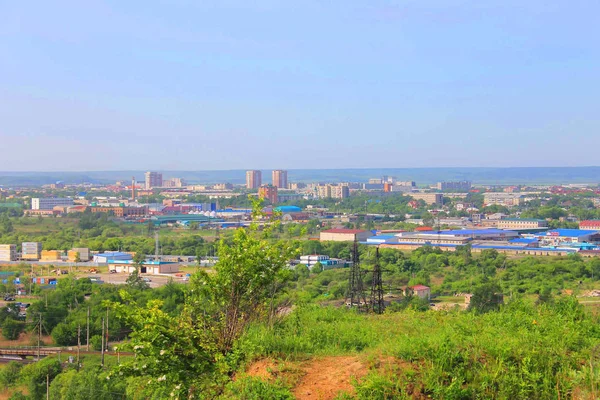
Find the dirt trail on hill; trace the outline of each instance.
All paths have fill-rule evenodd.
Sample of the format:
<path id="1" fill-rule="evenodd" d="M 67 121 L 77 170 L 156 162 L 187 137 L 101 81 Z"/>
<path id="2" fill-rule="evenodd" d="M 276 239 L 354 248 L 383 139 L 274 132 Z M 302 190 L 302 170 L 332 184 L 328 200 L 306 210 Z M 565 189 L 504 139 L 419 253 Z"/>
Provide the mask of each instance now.
<path id="1" fill-rule="evenodd" d="M 361 378 L 367 374 L 367 368 L 355 357 L 329 357 L 312 360 L 301 367 L 306 374 L 300 380 L 293 392 L 297 399 L 304 400 L 326 400 L 333 399 L 341 392 L 354 393 L 354 388 L 352 385 L 352 378 Z"/>
<path id="2" fill-rule="evenodd" d="M 298 400 L 328 400 L 333 399 L 343 391 L 353 395 L 355 391 L 352 385 L 353 378 L 359 379 L 367 374 L 368 369 L 357 357 L 349 356 L 328 357 L 313 359 L 305 362 L 297 363 L 292 367 L 288 364 L 288 373 L 280 370 L 282 364 L 272 360 L 264 359 L 253 363 L 247 370 L 247 375 L 269 380 L 292 374 L 296 377 L 292 380 L 294 386 L 293 393 Z"/>

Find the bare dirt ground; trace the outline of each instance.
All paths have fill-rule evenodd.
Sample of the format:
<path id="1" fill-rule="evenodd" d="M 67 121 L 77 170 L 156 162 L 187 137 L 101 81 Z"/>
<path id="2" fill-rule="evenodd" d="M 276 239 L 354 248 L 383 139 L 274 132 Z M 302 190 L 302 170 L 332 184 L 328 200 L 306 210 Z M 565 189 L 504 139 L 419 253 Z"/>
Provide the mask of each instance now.
<path id="1" fill-rule="evenodd" d="M 359 379 L 367 374 L 368 369 L 356 356 L 341 356 L 318 358 L 304 362 L 300 362 L 297 366 L 279 365 L 276 361 L 264 359 L 253 363 L 247 370 L 248 375 L 268 380 L 278 377 L 282 374 L 282 370 L 286 370 L 297 376 L 293 392 L 296 398 L 302 400 L 331 400 L 343 392 L 354 395 L 353 379 Z"/>
<path id="2" fill-rule="evenodd" d="M 359 379 L 366 375 L 368 371 L 366 367 L 359 361 L 357 357 L 325 357 L 327 358 L 316 359 L 305 364 L 302 368 L 306 374 L 301 379 L 295 388 L 293 392 L 297 399 L 306 400 L 326 400 L 333 399 L 342 392 L 350 394 L 354 394 L 354 388 L 352 384 L 352 378 Z"/>

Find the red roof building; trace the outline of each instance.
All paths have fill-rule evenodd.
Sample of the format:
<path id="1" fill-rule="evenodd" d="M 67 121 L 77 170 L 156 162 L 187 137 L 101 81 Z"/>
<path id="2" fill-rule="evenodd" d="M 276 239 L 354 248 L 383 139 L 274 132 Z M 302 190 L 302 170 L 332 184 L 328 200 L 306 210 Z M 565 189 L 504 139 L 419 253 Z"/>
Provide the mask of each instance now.
<path id="1" fill-rule="evenodd" d="M 582 230 L 596 230 L 600 231 L 600 220 L 584 220 L 579 223 L 579 229 Z"/>

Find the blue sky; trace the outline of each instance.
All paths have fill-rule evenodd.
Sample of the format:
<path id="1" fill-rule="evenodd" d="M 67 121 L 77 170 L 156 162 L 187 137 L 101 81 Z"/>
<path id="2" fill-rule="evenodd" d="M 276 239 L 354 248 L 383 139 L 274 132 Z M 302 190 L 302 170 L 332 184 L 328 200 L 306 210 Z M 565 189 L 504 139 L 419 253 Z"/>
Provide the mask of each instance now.
<path id="1" fill-rule="evenodd" d="M 383 1 L 326 0 L 278 1 L 78 1 L 28 2 L 0 0 L 0 140 L 1 145 L 0 170 L 116 170 L 129 169 L 196 170 L 259 168 L 329 168 L 463 166 L 572 166 L 599 165 L 600 117 L 598 110 L 600 87 L 600 4 L 596 1 L 458 1 L 447 0 Z"/>

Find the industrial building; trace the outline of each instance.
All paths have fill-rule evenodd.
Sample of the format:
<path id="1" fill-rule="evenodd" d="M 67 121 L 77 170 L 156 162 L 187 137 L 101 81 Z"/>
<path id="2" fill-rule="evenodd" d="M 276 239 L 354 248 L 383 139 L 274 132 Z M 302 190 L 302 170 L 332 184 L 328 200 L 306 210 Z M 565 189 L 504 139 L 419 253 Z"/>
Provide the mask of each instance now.
<path id="1" fill-rule="evenodd" d="M 372 232 L 366 230 L 352 229 L 329 229 L 331 230 L 320 231 L 320 241 L 355 241 L 355 240 L 360 242 L 365 241 L 372 236 Z"/>
<path id="2" fill-rule="evenodd" d="M 548 227 L 548 224 L 546 220 L 538 219 L 529 219 L 511 218 L 506 219 L 501 219 L 497 221 L 497 228 L 502 229 L 516 229 L 520 230 L 529 229 L 543 229 Z"/>
<path id="3" fill-rule="evenodd" d="M 0 262 L 3 261 L 15 261 L 17 260 L 17 256 L 16 245 L 14 244 L 0 244 Z"/>
<path id="4" fill-rule="evenodd" d="M 278 188 L 279 189 L 287 189 L 288 185 L 287 171 L 283 170 L 273 170 L 272 173 L 272 185 Z"/>
<path id="5" fill-rule="evenodd" d="M 110 263 L 116 261 L 132 261 L 133 257 L 131 253 L 117 252 L 107 252 L 105 253 L 100 253 L 93 256 L 93 262 L 100 263 Z"/>
<path id="6" fill-rule="evenodd" d="M 582 243 L 591 243 L 600 242 L 600 232 L 591 230 L 567 229 L 555 229 L 540 234 L 536 236 L 542 245 L 561 246 L 559 245 Z"/>
<path id="7" fill-rule="evenodd" d="M 148 207 L 133 207 L 119 206 L 115 207 L 111 206 L 106 207 L 102 206 L 92 206 L 90 209 L 92 213 L 107 213 L 119 218 L 128 217 L 142 217 L 148 215 Z"/>
<path id="8" fill-rule="evenodd" d="M 149 190 L 155 187 L 162 187 L 163 185 L 163 178 L 162 173 L 157 172 L 153 171 L 149 171 L 145 173 L 145 190 Z"/>
<path id="9" fill-rule="evenodd" d="M 115 260 L 108 262 L 110 270 L 114 270 L 118 273 L 131 273 L 138 269 L 140 274 L 148 274 L 155 275 L 175 273 L 179 272 L 179 263 L 160 261 L 153 261 L 145 260 L 141 266 L 134 264 L 132 260 Z"/>
<path id="10" fill-rule="evenodd" d="M 579 223 L 579 229 L 582 230 L 589 230 L 600 231 L 600 220 L 584 220 Z"/>
<path id="11" fill-rule="evenodd" d="M 22 247 L 21 258 L 25 260 L 39 260 L 41 256 L 42 248 L 42 243 L 38 242 L 23 242 Z"/>
<path id="12" fill-rule="evenodd" d="M 324 270 L 336 268 L 341 268 L 346 266 L 345 260 L 337 259 L 332 259 L 326 255 L 304 255 L 300 257 L 300 261 L 299 263 L 307 266 L 311 268 L 318 263 L 322 265 Z"/>
<path id="13" fill-rule="evenodd" d="M 55 206 L 60 206 L 64 207 L 73 206 L 75 202 L 70 198 L 31 198 L 31 206 L 32 210 L 53 210 Z"/>
<path id="14" fill-rule="evenodd" d="M 256 189 L 262 186 L 262 175 L 260 170 L 249 170 L 247 171 L 246 172 L 246 188 L 249 189 Z"/>

